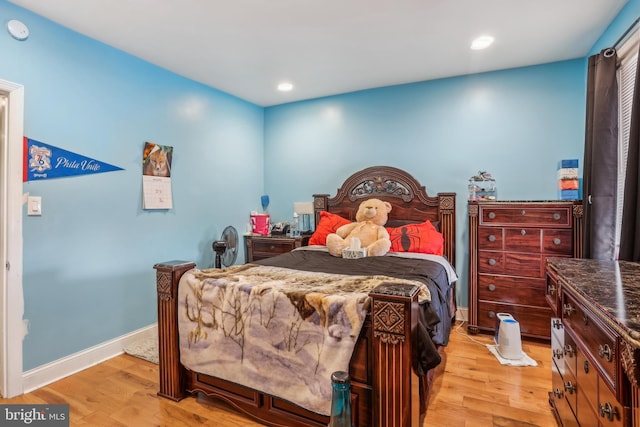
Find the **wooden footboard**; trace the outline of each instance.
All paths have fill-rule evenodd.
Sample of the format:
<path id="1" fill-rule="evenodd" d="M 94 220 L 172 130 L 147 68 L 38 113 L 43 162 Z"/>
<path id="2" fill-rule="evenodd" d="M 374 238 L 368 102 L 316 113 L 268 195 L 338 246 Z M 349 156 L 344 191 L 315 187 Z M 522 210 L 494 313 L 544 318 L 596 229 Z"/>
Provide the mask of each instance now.
<path id="1" fill-rule="evenodd" d="M 417 286 L 395 284 L 378 286 L 371 294 L 371 309 L 357 344 L 350 365 L 353 422 L 353 426 L 419 426 L 425 408 L 428 391 L 420 388 L 425 383 L 412 370 L 412 335 L 418 324 Z M 299 426 L 327 427 L 329 418 L 308 411 L 282 400 L 239 385 L 187 370 L 180 363 L 177 312 L 178 308 L 177 293 L 180 277 L 187 271 L 195 267 L 195 263 L 183 261 L 172 261 L 156 264 L 159 344 L 159 396 L 178 401 L 188 395 L 201 392 L 208 396 L 222 399 L 246 415 L 267 425 L 292 427 Z"/>

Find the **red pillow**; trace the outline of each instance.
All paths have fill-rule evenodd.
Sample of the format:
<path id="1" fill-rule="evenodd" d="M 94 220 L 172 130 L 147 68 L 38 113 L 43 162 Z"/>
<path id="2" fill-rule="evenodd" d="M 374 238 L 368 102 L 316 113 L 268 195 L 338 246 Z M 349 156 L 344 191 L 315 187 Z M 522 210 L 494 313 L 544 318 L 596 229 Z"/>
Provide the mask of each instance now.
<path id="1" fill-rule="evenodd" d="M 443 256 L 443 251 L 444 239 L 442 234 L 438 231 L 430 221 L 426 221 L 418 224 L 409 224 L 394 228 L 387 227 L 391 241 L 391 245 L 390 252 L 410 252 L 432 254 Z"/>
<path id="2" fill-rule="evenodd" d="M 320 220 L 313 235 L 310 238 L 308 244 L 311 245 L 326 245 L 326 239 L 327 235 L 336 231 L 341 226 L 352 222 L 338 215 L 324 211 L 320 211 Z"/>

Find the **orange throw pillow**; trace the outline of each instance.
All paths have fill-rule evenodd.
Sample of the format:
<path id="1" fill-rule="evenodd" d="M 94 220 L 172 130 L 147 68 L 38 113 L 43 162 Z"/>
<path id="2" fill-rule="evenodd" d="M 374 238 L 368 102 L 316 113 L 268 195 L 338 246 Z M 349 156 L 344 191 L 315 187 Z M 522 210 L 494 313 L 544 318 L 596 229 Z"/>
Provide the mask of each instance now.
<path id="1" fill-rule="evenodd" d="M 442 234 L 436 229 L 430 221 L 416 224 L 409 224 L 394 228 L 386 228 L 390 235 L 391 245 L 390 252 L 408 252 L 432 254 L 443 256 L 443 251 L 444 239 Z"/>
<path id="2" fill-rule="evenodd" d="M 350 223 L 352 222 L 338 215 L 323 211 L 320 214 L 320 220 L 315 231 L 310 238 L 308 244 L 311 245 L 326 245 L 326 241 L 327 235 L 335 232 L 340 226 Z"/>

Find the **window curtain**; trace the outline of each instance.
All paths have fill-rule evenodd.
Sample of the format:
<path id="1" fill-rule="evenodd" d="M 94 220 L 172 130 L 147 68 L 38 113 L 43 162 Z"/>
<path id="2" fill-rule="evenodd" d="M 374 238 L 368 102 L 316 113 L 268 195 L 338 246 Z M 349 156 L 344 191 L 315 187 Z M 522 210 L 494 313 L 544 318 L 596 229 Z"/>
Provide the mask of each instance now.
<path id="1" fill-rule="evenodd" d="M 640 188 L 640 176 L 638 170 L 640 163 L 640 59 L 636 66 L 636 74 L 633 95 L 631 121 L 630 127 L 624 193 L 619 259 L 636 262 L 640 261 L 640 199 L 637 194 Z"/>
<path id="2" fill-rule="evenodd" d="M 618 122 L 618 92 L 616 74 L 617 55 L 615 49 L 606 49 L 589 58 L 587 80 L 587 101 L 583 182 L 584 227 L 583 244 L 583 258 L 613 260 L 615 255 L 615 233 L 617 178 Z"/>

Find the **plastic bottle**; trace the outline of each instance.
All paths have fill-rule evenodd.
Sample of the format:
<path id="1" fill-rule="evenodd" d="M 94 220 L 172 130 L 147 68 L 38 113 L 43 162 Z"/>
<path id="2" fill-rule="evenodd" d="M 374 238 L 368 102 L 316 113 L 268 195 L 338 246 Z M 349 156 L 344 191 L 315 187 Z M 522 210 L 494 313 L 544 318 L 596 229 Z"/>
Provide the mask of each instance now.
<path id="1" fill-rule="evenodd" d="M 351 419 L 352 417 L 350 393 L 350 378 L 347 372 L 337 371 L 331 375 L 332 387 L 332 396 L 330 422 L 328 427 L 352 427 Z"/>
<path id="2" fill-rule="evenodd" d="M 299 226 L 299 220 L 298 215 L 295 211 L 293 215 L 293 219 L 292 223 L 290 227 L 290 231 L 291 237 L 299 237 L 300 233 Z"/>

